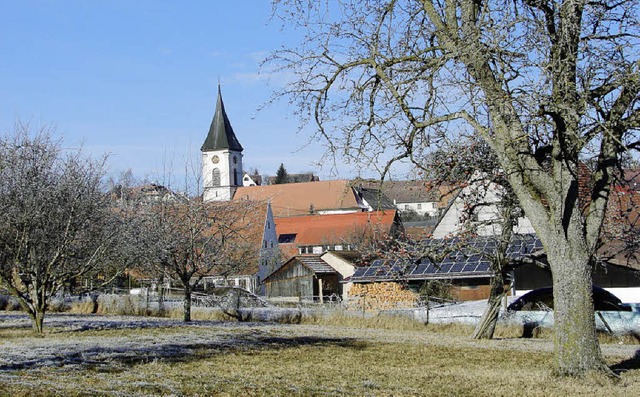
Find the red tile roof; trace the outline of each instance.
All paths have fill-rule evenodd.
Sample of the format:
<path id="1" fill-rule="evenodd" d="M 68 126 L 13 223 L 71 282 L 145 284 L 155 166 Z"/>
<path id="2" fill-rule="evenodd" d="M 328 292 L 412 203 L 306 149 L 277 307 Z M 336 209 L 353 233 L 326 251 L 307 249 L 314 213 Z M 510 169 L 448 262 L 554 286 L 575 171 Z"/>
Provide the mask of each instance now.
<path id="1" fill-rule="evenodd" d="M 283 217 L 309 215 L 311 211 L 315 212 L 333 210 L 340 210 L 357 211 L 361 210 L 348 180 L 335 180 L 333 181 L 322 181 L 261 186 L 242 187 L 238 188 L 234 196 L 233 201 L 247 199 L 266 202 L 271 200 L 272 210 L 275 217 Z"/>
<path id="2" fill-rule="evenodd" d="M 296 236 L 293 242 L 296 246 L 354 243 L 372 235 L 380 235 L 393 233 L 396 211 L 390 211 L 358 212 L 354 213 L 301 216 L 275 219 L 276 229 L 279 236 L 285 234 L 295 234 Z M 283 246 L 288 244 L 279 244 Z"/>

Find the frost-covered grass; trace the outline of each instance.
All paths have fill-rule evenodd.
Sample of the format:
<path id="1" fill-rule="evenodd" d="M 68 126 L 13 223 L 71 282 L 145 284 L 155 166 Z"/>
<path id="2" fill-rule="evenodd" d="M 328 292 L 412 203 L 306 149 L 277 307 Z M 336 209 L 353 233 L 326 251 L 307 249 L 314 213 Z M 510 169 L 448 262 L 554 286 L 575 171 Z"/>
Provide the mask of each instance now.
<path id="1" fill-rule="evenodd" d="M 0 312 L 0 396 L 81 396 L 88 395 L 139 396 L 250 395 L 271 396 L 294 395 L 378 396 L 467 395 L 471 396 L 520 395 L 562 396 L 567 395 L 640 395 L 640 355 L 636 351 L 639 346 L 619 345 L 604 345 L 603 350 L 608 362 L 621 372 L 621 380 L 617 383 L 598 377 L 576 380 L 558 379 L 550 375 L 552 342 L 546 339 L 527 339 L 506 338 L 489 341 L 475 341 L 460 333 L 462 328 L 441 326 L 416 329 L 389 329 L 317 324 L 286 325 L 282 324 L 199 321 L 187 325 L 170 318 L 92 315 L 52 314 L 47 317 L 44 337 L 34 337 L 25 314 L 14 312 Z"/>

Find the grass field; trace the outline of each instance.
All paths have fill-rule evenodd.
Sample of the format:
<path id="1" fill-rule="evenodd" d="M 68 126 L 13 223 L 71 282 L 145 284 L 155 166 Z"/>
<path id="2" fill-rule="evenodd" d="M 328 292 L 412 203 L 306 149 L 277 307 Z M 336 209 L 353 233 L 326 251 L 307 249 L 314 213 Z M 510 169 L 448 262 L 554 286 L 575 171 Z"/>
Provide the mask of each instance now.
<path id="1" fill-rule="evenodd" d="M 44 337 L 35 337 L 28 328 L 13 326 L 0 315 L 0 396 L 85 396 L 101 395 L 124 396 L 287 396 L 441 396 L 445 395 L 492 396 L 640 395 L 640 359 L 636 351 L 640 346 L 615 344 L 602 346 L 608 362 L 621 375 L 618 381 L 596 376 L 573 380 L 553 377 L 550 370 L 552 344 L 548 339 L 529 339 L 506 338 L 490 341 L 473 341 L 465 334 L 468 330 L 458 327 L 408 327 L 363 328 L 362 324 L 349 327 L 321 324 L 294 325 L 225 323 L 203 320 L 186 327 L 174 320 L 164 319 L 149 323 L 131 323 L 131 318 L 64 315 L 58 324 L 50 325 Z"/>

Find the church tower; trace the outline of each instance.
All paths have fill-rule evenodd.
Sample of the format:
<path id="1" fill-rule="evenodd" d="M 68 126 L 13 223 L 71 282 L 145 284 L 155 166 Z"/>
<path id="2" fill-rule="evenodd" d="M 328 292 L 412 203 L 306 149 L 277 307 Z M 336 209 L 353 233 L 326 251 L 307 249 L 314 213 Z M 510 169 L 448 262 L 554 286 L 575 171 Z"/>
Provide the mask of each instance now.
<path id="1" fill-rule="evenodd" d="M 242 185 L 243 170 L 242 165 L 242 153 L 243 149 L 234 133 L 226 113 L 222 99 L 220 87 L 219 86 L 215 113 L 207 136 L 201 148 L 202 156 L 202 173 L 204 185 L 203 202 L 216 201 L 226 201 L 231 200 L 237 188 Z"/>

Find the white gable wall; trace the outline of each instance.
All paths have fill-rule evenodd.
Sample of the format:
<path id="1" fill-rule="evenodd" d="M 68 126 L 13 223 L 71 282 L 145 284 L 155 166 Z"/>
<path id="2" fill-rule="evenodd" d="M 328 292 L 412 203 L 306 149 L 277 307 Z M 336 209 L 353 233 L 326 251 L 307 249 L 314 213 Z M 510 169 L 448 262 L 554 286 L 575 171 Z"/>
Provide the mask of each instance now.
<path id="1" fill-rule="evenodd" d="M 476 231 L 478 235 L 495 235 L 501 233 L 500 212 L 499 203 L 503 188 L 495 183 L 491 183 L 487 185 L 480 183 L 473 183 L 463 189 L 443 215 L 440 221 L 434 230 L 433 235 L 434 238 L 443 238 L 455 235 L 461 232 L 463 228 L 473 224 L 477 227 Z M 535 233 L 535 232 L 529 220 L 523 217 L 518 219 L 518 223 L 514 228 L 514 233 Z M 468 209 L 471 205 L 475 209 L 471 218 Z"/>
<path id="2" fill-rule="evenodd" d="M 350 262 L 344 259 L 340 256 L 328 251 L 320 258 L 325 262 L 334 269 L 344 278 L 350 277 L 354 274 L 355 270 L 355 266 Z M 344 283 L 343 286 L 343 299 L 346 299 L 353 284 L 354 283 Z"/>

